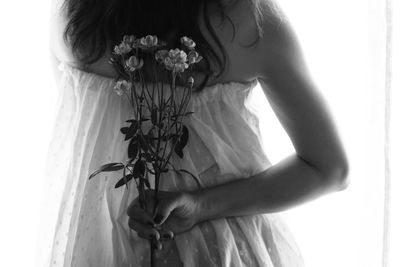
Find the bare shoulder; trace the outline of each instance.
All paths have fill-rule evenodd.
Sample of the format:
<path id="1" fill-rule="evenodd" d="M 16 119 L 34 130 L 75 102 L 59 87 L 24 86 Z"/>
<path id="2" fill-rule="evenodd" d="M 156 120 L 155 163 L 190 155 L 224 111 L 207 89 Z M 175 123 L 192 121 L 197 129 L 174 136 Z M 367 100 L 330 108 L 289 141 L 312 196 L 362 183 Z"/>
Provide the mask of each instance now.
<path id="1" fill-rule="evenodd" d="M 69 63 L 74 65 L 77 63 L 73 56 L 72 52 L 67 43 L 63 40 L 63 35 L 67 22 L 65 12 L 62 5 L 64 1 L 60 0 L 52 0 L 51 7 L 51 17 L 49 22 L 50 48 L 52 54 L 57 60 Z"/>
<path id="2" fill-rule="evenodd" d="M 222 2 L 225 7 L 224 10 L 227 16 L 223 19 L 218 12 L 210 11 L 211 23 L 227 54 L 228 60 L 222 80 L 252 80 L 261 76 L 265 65 L 265 61 L 270 61 L 275 52 L 273 47 L 278 47 L 282 44 L 278 37 L 278 32 L 283 30 L 282 25 L 286 23 L 281 10 L 272 0 L 251 1 L 245 0 L 226 0 Z M 214 50 L 218 52 L 218 48 L 205 28 L 203 32 L 208 42 L 214 46 Z"/>
<path id="3" fill-rule="evenodd" d="M 260 6 L 260 11 L 263 17 L 260 25 L 262 36 L 252 53 L 249 57 L 251 57 L 256 68 L 257 75 L 259 78 L 268 79 L 279 76 L 286 75 L 283 69 L 287 70 L 296 68 L 296 72 L 302 72 L 302 76 L 308 76 L 307 67 L 305 63 L 299 41 L 295 32 L 289 20 L 278 5 L 270 0 L 264 0 Z"/>
<path id="4" fill-rule="evenodd" d="M 217 8 L 210 6 L 208 12 L 210 19 L 211 25 L 214 30 L 226 53 L 227 59 L 223 74 L 219 80 L 221 81 L 249 81 L 255 78 L 254 74 L 255 70 L 250 58 L 249 57 L 253 49 L 249 46 L 257 39 L 258 33 L 253 11 L 248 1 L 244 0 L 235 1 L 229 0 L 223 1 L 225 17 L 222 17 Z M 222 58 L 222 54 L 213 38 L 206 28 L 203 20 L 199 20 L 199 24 L 200 28 L 206 40 L 217 54 Z"/>
<path id="5" fill-rule="evenodd" d="M 88 66 L 86 66 L 75 57 L 69 44 L 64 40 L 63 35 L 68 22 L 65 10 L 62 4 L 66 1 L 62 0 L 53 0 L 51 7 L 51 16 L 49 28 L 50 38 L 50 48 L 52 56 L 56 61 L 61 62 L 61 61 L 78 68 L 91 72 L 105 76 L 110 77 L 115 77 L 116 74 L 115 71 L 109 63 L 108 65 L 108 60 L 111 56 L 110 52 L 106 52 L 101 58 L 94 63 Z"/>

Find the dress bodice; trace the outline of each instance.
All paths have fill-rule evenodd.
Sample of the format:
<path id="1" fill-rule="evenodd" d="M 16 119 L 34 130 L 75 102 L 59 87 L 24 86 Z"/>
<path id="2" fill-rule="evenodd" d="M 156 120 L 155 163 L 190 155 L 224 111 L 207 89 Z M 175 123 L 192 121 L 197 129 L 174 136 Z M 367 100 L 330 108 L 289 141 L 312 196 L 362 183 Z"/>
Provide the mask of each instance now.
<path id="1" fill-rule="evenodd" d="M 194 166 L 199 174 L 209 168 L 216 163 L 223 178 L 228 174 L 236 175 L 240 178 L 253 175 L 266 169 L 271 165 L 263 150 L 262 142 L 258 124 L 258 118 L 247 101 L 257 83 L 257 79 L 247 83 L 233 82 L 220 83 L 206 87 L 199 92 L 193 92 L 189 109 L 194 112 L 189 117 L 187 123 L 191 132 L 187 148 L 188 160 L 193 162 Z M 125 99 L 114 93 L 113 88 L 115 84 L 115 79 L 84 71 L 61 62 L 60 68 L 77 89 L 76 93 L 84 98 L 90 94 L 96 98 L 97 103 L 106 102 L 106 98 L 120 99 L 120 104 L 124 107 L 126 114 L 129 114 L 129 103 L 123 103 Z M 110 107 L 106 104 L 88 108 L 106 111 Z M 212 183 L 225 182 L 220 176 L 220 180 Z M 119 130 L 122 125 L 114 129 Z"/>

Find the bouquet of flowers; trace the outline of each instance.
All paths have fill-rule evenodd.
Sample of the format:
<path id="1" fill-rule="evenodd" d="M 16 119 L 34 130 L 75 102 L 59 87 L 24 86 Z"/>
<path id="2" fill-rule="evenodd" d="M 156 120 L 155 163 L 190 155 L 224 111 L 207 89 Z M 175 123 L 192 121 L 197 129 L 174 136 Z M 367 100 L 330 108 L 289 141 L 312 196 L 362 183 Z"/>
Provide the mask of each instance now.
<path id="1" fill-rule="evenodd" d="M 171 171 L 189 174 L 200 185 L 196 177 L 186 170 L 176 168 L 171 162 L 171 157 L 174 153 L 183 158 L 183 150 L 188 141 L 189 132 L 184 123 L 184 118 L 192 113 L 188 109 L 194 82 L 194 78 L 189 76 L 185 85 L 177 87 L 177 80 L 185 72 L 192 69 L 193 65 L 199 63 L 202 58 L 195 49 L 196 43 L 186 36 L 180 38 L 181 48 L 166 50 L 166 42 L 159 40 L 155 35 L 150 35 L 140 38 L 130 35 L 125 35 L 121 43 L 115 46 L 110 62 L 119 74 L 114 89 L 117 94 L 128 98 L 133 110 L 134 118 L 127 120 L 127 125 L 119 129 L 128 143 L 128 159 L 126 163 L 116 162 L 104 164 L 91 174 L 89 180 L 101 172 L 123 171 L 122 178 L 116 183 L 115 188 L 125 185 L 128 190 L 129 181 L 134 180 L 137 187 L 140 206 L 146 210 L 145 193 L 146 188 L 151 190 L 150 176 L 154 176 L 154 203 L 158 204 L 158 196 L 161 174 Z M 154 265 L 154 244 L 151 240 L 151 265 Z M 167 83 L 157 80 L 160 73 L 169 79 Z M 144 70 L 147 66 L 147 75 L 149 71 L 153 76 L 152 82 L 149 81 Z"/>

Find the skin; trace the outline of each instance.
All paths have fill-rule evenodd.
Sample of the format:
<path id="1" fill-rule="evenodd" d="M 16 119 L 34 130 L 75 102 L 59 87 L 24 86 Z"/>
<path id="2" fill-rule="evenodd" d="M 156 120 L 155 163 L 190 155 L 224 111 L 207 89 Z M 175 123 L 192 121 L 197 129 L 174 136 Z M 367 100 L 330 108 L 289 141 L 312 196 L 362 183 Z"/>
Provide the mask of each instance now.
<path id="1" fill-rule="evenodd" d="M 322 96 L 310 77 L 297 39 L 287 19 L 282 20 L 264 3 L 261 8 L 267 18 L 262 24 L 263 37 L 255 47 L 245 47 L 241 46 L 256 38 L 256 28 L 249 5 L 244 0 L 235 6 L 227 9 L 228 14 L 234 22 L 236 29 L 235 37 L 232 42 L 232 28 L 227 21 L 221 23 L 220 18 L 211 10 L 213 26 L 227 52 L 229 61 L 223 74 L 219 79 L 211 81 L 210 84 L 229 81 L 249 81 L 257 78 L 263 89 L 264 93 L 277 117 L 288 134 L 295 148 L 295 153 L 261 173 L 247 179 L 241 179 L 192 192 L 162 192 L 160 196 L 162 200 L 156 210 L 162 220 L 156 223 L 151 212 L 153 204 L 150 197 L 152 192 L 148 191 L 149 210 L 143 210 L 139 207 L 137 199 L 132 202 L 127 211 L 130 218 L 129 224 L 142 238 L 156 238 L 160 249 L 163 235 L 177 235 L 191 229 L 194 225 L 203 221 L 225 217 L 251 215 L 283 211 L 326 194 L 345 189 L 348 183 L 348 163 L 346 155 L 329 111 Z M 105 64 L 108 54 L 92 67 L 93 71 L 105 76 L 113 77 L 113 72 Z M 199 23 L 211 45 L 215 44 L 205 30 L 201 19 Z M 56 59 L 66 60 L 61 56 L 54 52 Z M 67 57 L 72 63 L 74 59 Z"/>

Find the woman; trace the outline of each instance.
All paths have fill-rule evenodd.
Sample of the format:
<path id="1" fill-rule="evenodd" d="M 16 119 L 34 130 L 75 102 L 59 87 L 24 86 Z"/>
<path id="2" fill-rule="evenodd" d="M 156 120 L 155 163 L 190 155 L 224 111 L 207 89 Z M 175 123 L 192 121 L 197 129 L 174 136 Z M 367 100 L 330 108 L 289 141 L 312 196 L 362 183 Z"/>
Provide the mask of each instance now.
<path id="1" fill-rule="evenodd" d="M 280 218 L 274 213 L 282 211 L 325 194 L 346 188 L 348 167 L 346 156 L 324 101 L 310 78 L 298 44 L 287 20 L 274 3 L 265 0 L 165 1 L 144 0 L 114 1 L 65 0 L 63 8 L 58 4 L 54 5 L 55 15 L 52 21 L 52 50 L 54 57 L 58 84 L 61 89 L 60 106 L 52 148 L 49 174 L 61 176 L 63 194 L 52 249 L 50 263 L 57 266 L 149 266 L 149 252 L 148 239 L 156 239 L 158 243 L 157 266 L 304 266 L 295 244 Z M 88 181 L 88 175 L 103 163 L 122 160 L 126 153 L 126 145 L 117 131 L 129 116 L 129 104 L 112 92 L 116 73 L 108 62 L 113 46 L 121 40 L 124 33 L 139 36 L 154 34 L 172 44 L 178 42 L 180 36 L 186 35 L 194 39 L 204 59 L 195 77 L 197 90 L 192 97 L 193 114 L 188 121 L 190 136 L 184 159 L 178 163 L 192 171 L 200 178 L 202 189 L 172 175 L 162 185 L 162 202 L 158 205 L 156 216 L 138 206 L 135 190 L 113 189 L 119 176 L 110 174 Z M 278 118 L 289 135 L 296 152 L 272 167 L 262 148 L 257 118 L 247 107 L 246 100 L 258 81 Z"/>

